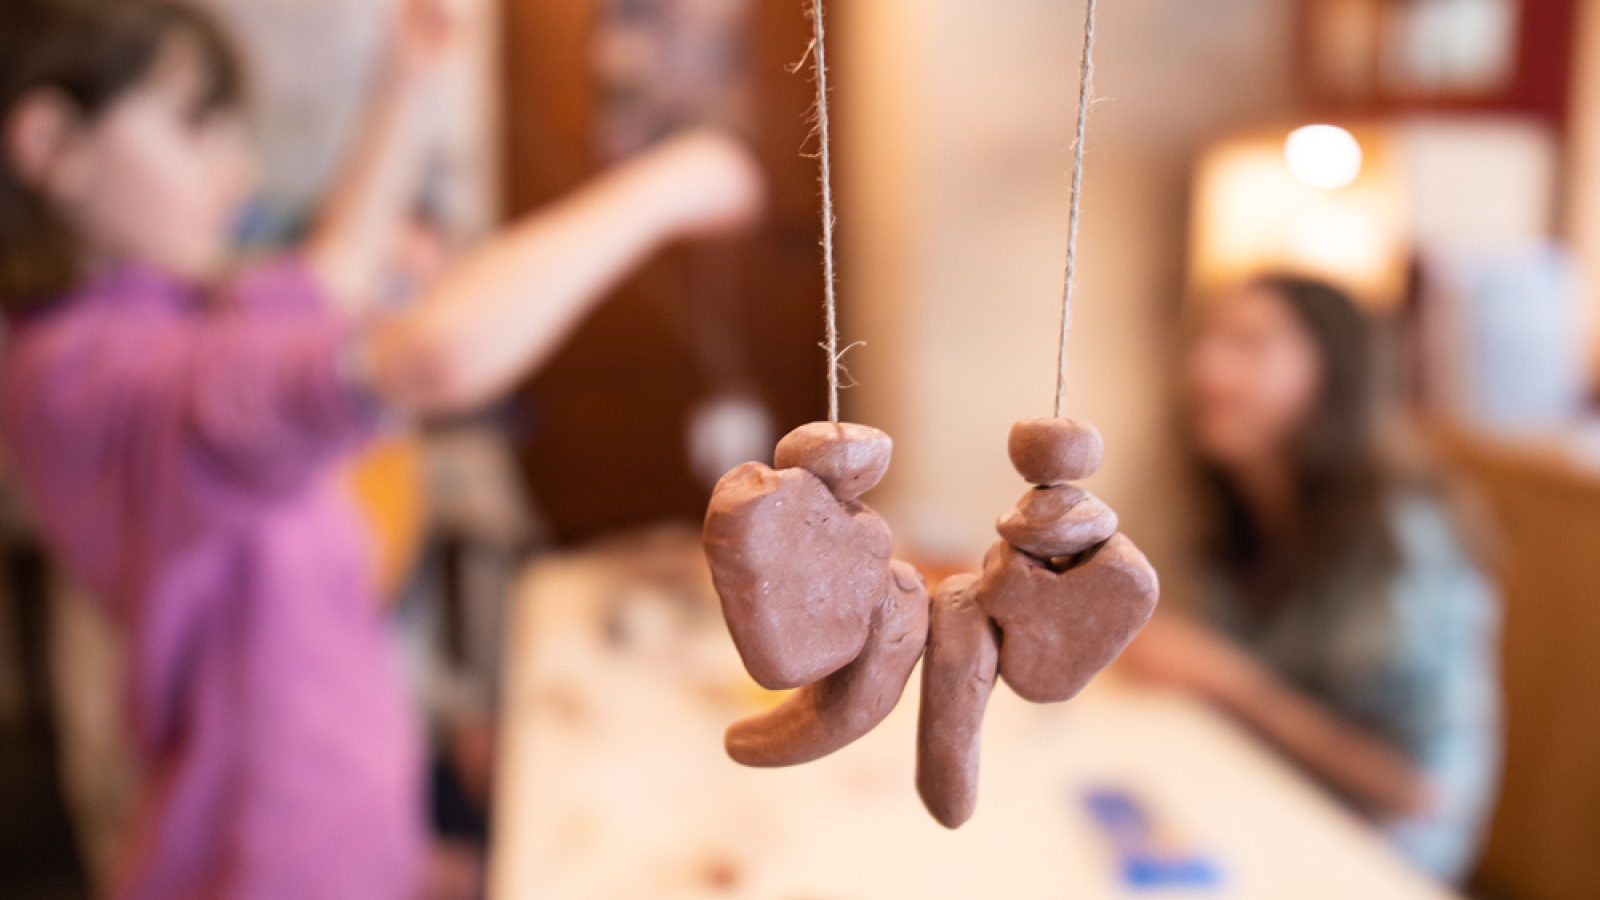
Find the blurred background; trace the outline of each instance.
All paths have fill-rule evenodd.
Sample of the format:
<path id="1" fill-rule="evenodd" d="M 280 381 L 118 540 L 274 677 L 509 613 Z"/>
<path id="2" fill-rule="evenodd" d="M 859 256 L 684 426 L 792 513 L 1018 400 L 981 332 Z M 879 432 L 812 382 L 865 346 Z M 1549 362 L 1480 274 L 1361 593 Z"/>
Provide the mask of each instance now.
<path id="1" fill-rule="evenodd" d="M 1197 306 L 1267 272 L 1322 278 L 1350 292 L 1378 338 L 1373 366 L 1385 451 L 1396 465 L 1447 477 L 1465 498 L 1459 528 L 1499 590 L 1504 762 L 1487 841 L 1465 891 L 1510 900 L 1574 900 L 1600 893 L 1600 418 L 1595 417 L 1600 280 L 1600 2 L 1584 0 L 1102 0 L 1095 108 L 1087 144 L 1082 255 L 1066 409 L 1105 433 L 1108 462 L 1091 484 L 1162 573 L 1167 603 L 1182 609 L 1201 592 L 1203 530 L 1182 423 L 1183 351 Z M 523 571 L 552 556 L 696 527 L 717 476 L 739 461 L 767 458 L 777 436 L 826 415 L 817 192 L 809 78 L 789 72 L 811 40 L 800 0 L 461 0 L 462 47 L 436 97 L 436 147 L 408 245 L 396 252 L 395 303 L 500 222 L 548 203 L 607 165 L 683 126 L 708 123 L 742 133 L 761 153 L 774 204 L 760 232 L 738 242 L 672 248 L 628 282 L 514 401 L 470 421 L 439 423 L 379 447 L 355 477 L 384 543 L 420 698 L 433 713 L 441 762 L 436 825 L 467 842 L 486 839 L 495 739 L 518 633 L 504 625 Z M 1011 423 L 1052 409 L 1082 0 L 839 0 L 830 4 L 844 339 L 851 343 L 845 418 L 885 429 L 897 442 L 891 475 L 867 500 L 889 520 L 903 555 L 934 576 L 973 567 L 993 538 L 992 523 L 1023 488 L 1003 449 Z M 5 515 L 4 604 L 0 611 L 0 895 L 88 897 L 117 840 L 116 820 L 132 777 L 119 750 L 116 641 L 37 548 L 24 510 L 15 502 Z M 252 62 L 266 186 L 240 233 L 251 249 L 292 242 L 352 139 L 392 5 L 388 0 L 209 0 L 236 30 Z"/>

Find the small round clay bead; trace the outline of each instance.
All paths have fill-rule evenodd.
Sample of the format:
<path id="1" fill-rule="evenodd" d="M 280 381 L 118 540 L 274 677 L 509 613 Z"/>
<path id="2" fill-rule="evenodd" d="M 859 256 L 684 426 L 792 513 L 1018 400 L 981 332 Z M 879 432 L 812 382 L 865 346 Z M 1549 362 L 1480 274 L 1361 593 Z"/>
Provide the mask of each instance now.
<path id="1" fill-rule="evenodd" d="M 855 499 L 878 484 L 887 472 L 892 454 L 893 443 L 890 437 L 878 429 L 856 424 L 811 423 L 796 429 L 780 441 L 775 451 L 775 469 L 805 468 L 823 481 L 838 500 L 847 502 Z"/>
<path id="2" fill-rule="evenodd" d="M 1117 514 L 1096 497 L 1079 487 L 1070 485 L 1033 488 L 1009 511 L 998 520 L 997 531 L 1011 546 L 1042 561 L 1072 556 L 1106 541 L 1116 533 L 1119 524 Z"/>
<path id="3" fill-rule="evenodd" d="M 1058 418 L 1023 419 L 1014 425 L 1009 438 L 1009 455 L 1018 472 L 1030 483 L 1042 486 L 1050 486 L 1087 478 L 1099 469 L 1103 458 L 1104 446 L 1103 438 L 1094 426 L 1077 420 Z"/>

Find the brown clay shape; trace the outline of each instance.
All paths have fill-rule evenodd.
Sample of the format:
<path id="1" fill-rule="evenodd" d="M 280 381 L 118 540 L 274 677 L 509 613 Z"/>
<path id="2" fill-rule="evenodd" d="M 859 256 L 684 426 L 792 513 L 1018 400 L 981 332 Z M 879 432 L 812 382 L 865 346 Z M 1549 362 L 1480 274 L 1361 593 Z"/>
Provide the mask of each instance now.
<path id="1" fill-rule="evenodd" d="M 854 500 L 878 484 L 887 472 L 892 454 L 892 440 L 883 431 L 863 425 L 819 422 L 801 426 L 783 438 L 776 447 L 774 464 L 777 469 L 804 468 L 820 478 L 840 502 Z"/>
<path id="2" fill-rule="evenodd" d="M 996 621 L 1003 635 L 999 663 L 1000 674 L 1018 695 L 1031 702 L 1059 702 L 1073 698 L 1094 676 L 1117 657 L 1153 614 L 1159 595 L 1158 577 L 1142 553 L 1124 535 L 1118 534 L 1063 566 L 1034 558 L 1001 541 L 989 551 L 975 596 L 985 612 Z"/>
<path id="3" fill-rule="evenodd" d="M 754 767 L 777 767 L 799 765 L 820 759 L 854 742 L 877 726 L 896 706 L 927 641 L 929 622 L 929 600 L 921 575 L 907 563 L 894 561 L 890 589 L 884 600 L 873 610 L 869 635 L 860 655 L 839 671 L 798 690 L 772 711 L 737 722 L 727 730 L 725 745 L 729 755 L 735 762 Z"/>
<path id="4" fill-rule="evenodd" d="M 1031 489 L 1013 509 L 999 519 L 997 529 L 1001 537 L 1013 547 L 1042 560 L 1073 556 L 1104 542 L 1116 533 L 1119 524 L 1117 514 L 1100 500 L 1081 488 L 1070 485 L 1056 485 Z"/>
<path id="5" fill-rule="evenodd" d="M 1008 448 L 1011 459 L 1018 472 L 1031 484 L 1046 486 L 1062 484 L 1087 478 L 1098 470 L 1103 460 L 1104 440 L 1096 428 L 1089 423 L 1063 418 L 1023 419 L 1014 425 L 1009 437 Z"/>
<path id="6" fill-rule="evenodd" d="M 963 574 L 947 580 L 934 592 L 930 616 L 930 637 L 923 665 L 923 684 L 919 717 L 916 780 L 918 792 L 931 815 L 947 828 L 956 829 L 969 820 L 976 808 L 982 719 L 995 683 L 999 654 L 999 639 L 993 624 L 976 602 L 977 577 Z"/>
<path id="7" fill-rule="evenodd" d="M 782 691 L 809 684 L 843 667 L 858 655 L 867 637 L 872 609 L 887 591 L 891 542 L 889 528 L 872 510 L 858 503 L 840 504 L 817 477 L 803 469 L 774 470 L 753 462 L 736 468 L 721 480 L 711 499 L 704 531 L 704 547 L 731 635 L 749 673 L 762 687 Z"/>
<path id="8" fill-rule="evenodd" d="M 774 470 L 754 462 L 733 469 L 719 481 L 710 502 L 704 529 L 704 548 L 730 633 L 750 675 L 760 684 L 772 690 L 799 689 L 839 670 L 857 657 L 867 639 L 872 611 L 889 590 L 891 538 L 887 525 L 869 508 L 854 500 L 841 502 L 823 478 L 803 466 Z M 803 427 L 785 439 L 784 462 L 799 461 L 822 472 L 848 493 L 876 482 L 887 463 L 888 438 L 873 428 L 824 424 Z"/>

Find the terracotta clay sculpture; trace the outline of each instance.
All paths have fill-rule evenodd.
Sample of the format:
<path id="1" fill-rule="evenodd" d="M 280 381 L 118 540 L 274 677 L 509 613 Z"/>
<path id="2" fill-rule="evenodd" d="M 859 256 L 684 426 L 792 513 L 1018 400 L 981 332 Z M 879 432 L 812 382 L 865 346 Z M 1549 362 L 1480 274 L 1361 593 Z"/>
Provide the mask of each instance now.
<path id="1" fill-rule="evenodd" d="M 1154 612 L 1158 594 L 1157 577 L 1142 554 L 1127 537 L 1118 533 L 1062 570 L 1001 542 L 988 554 L 977 601 L 1004 633 L 1000 662 L 1000 676 L 1020 697 L 1033 702 L 1063 702 L 1077 695 L 1098 672 L 1114 661 Z"/>
<path id="2" fill-rule="evenodd" d="M 1103 461 L 1104 441 L 1098 430 L 1088 423 L 1064 418 L 1023 419 L 1014 425 L 1009 437 L 1008 450 L 1014 467 L 1029 484 L 1048 486 L 1086 479 L 1098 471 Z"/>
<path id="3" fill-rule="evenodd" d="M 1000 645 L 994 624 L 978 605 L 974 596 L 977 577 L 969 574 L 950 577 L 934 592 L 931 616 L 931 634 L 923 666 L 916 772 L 917 789 L 932 817 L 947 827 L 956 828 L 972 816 L 976 803 L 981 723 L 996 679 Z"/>
<path id="4" fill-rule="evenodd" d="M 1033 487 L 996 525 L 1002 540 L 987 554 L 981 574 L 950 578 L 929 599 L 920 577 L 908 566 L 891 561 L 892 540 L 886 524 L 858 499 L 885 475 L 893 448 L 888 436 L 868 427 L 838 424 L 843 354 L 838 330 L 824 0 L 813 0 L 811 57 L 816 75 L 830 420 L 791 432 L 776 448 L 775 469 L 753 463 L 735 468 L 718 483 L 705 520 L 705 549 L 728 627 L 748 672 L 767 689 L 798 689 L 775 709 L 733 725 L 726 734 L 726 750 L 735 761 L 754 766 L 795 766 L 835 752 L 876 727 L 894 708 L 919 657 L 926 651 L 917 745 L 916 785 L 933 818 L 953 830 L 968 821 L 976 809 L 981 725 L 996 679 L 1002 678 L 1024 699 L 1037 702 L 1067 701 L 1118 655 L 1154 612 L 1160 590 L 1156 573 L 1133 543 L 1118 532 L 1119 518 L 1107 505 L 1072 483 L 1092 476 L 1102 464 L 1105 443 L 1093 425 L 1061 417 L 1066 397 L 1086 128 L 1090 109 L 1096 2 L 1086 7 L 1054 418 L 1022 420 L 1010 432 L 1009 451 L 1013 465 Z"/>
<path id="5" fill-rule="evenodd" d="M 884 477 L 893 445 L 883 432 L 860 425 L 817 423 L 799 428 L 778 444 L 775 470 L 753 462 L 736 468 L 719 482 L 709 507 L 704 534 L 707 557 L 729 630 L 749 673 L 769 690 L 800 689 L 776 709 L 731 726 L 726 739 L 727 752 L 737 761 L 752 766 L 789 766 L 811 761 L 844 747 L 875 727 L 895 706 L 927 640 L 928 599 L 921 577 L 911 566 L 890 561 L 891 536 L 884 522 L 857 498 Z"/>
<path id="6" fill-rule="evenodd" d="M 741 764 L 756 767 L 776 767 L 798 765 L 820 759 L 854 742 L 880 724 L 898 703 L 928 637 L 929 604 L 921 574 L 907 564 L 895 560 L 889 593 L 873 612 L 867 640 L 859 656 L 842 669 L 792 693 L 781 705 L 766 713 L 736 723 L 728 729 L 725 744 L 730 757 Z"/>
<path id="7" fill-rule="evenodd" d="M 779 469 L 803 468 L 818 476 L 841 503 L 853 501 L 878 484 L 887 472 L 892 455 L 893 441 L 880 430 L 866 426 L 850 424 L 811 423 L 796 429 L 781 440 L 775 449 L 775 467 Z"/>
<path id="8" fill-rule="evenodd" d="M 776 469 L 749 463 L 726 474 L 715 491 L 705 525 L 705 548 L 730 632 L 750 674 L 768 689 L 799 689 L 773 709 L 730 726 L 725 749 L 736 762 L 768 768 L 808 763 L 845 747 L 877 726 L 894 709 L 925 646 L 915 784 L 933 818 L 951 829 L 963 825 L 976 809 L 981 725 L 997 677 L 1030 702 L 1057 702 L 1072 698 L 1122 651 L 1153 612 L 1159 592 L 1157 576 L 1137 548 L 1119 532 L 1117 515 L 1093 495 L 1067 482 L 1094 474 L 1103 456 L 1103 441 L 1093 426 L 1060 418 L 1018 422 L 1009 442 L 1013 463 L 1034 486 L 997 524 L 1003 540 L 992 548 L 979 575 L 955 576 L 935 590 L 931 604 L 920 575 L 910 566 L 892 559 L 889 528 L 858 498 L 884 476 L 893 450 L 889 438 L 875 429 L 854 425 L 814 424 L 795 430 L 777 446 Z"/>
<path id="9" fill-rule="evenodd" d="M 1047 560 L 1073 556 L 1100 544 L 1116 533 L 1119 522 L 1115 513 L 1097 498 L 1080 488 L 1068 484 L 1032 489 L 998 521 L 997 530 L 1006 543 L 1031 556 Z"/>
<path id="10" fill-rule="evenodd" d="M 840 501 L 820 478 L 805 468 L 771 469 L 758 463 L 747 463 L 726 474 L 713 493 L 704 529 L 705 549 L 730 632 L 748 671 L 760 685 L 772 690 L 798 689 L 838 670 L 858 656 L 866 640 L 872 612 L 889 591 L 891 534 L 879 515 L 857 501 Z"/>
<path id="11" fill-rule="evenodd" d="M 1030 419 L 1017 423 L 1010 436 L 1010 454 L 1019 472 L 1036 487 L 997 522 L 1002 541 L 989 550 L 981 576 L 961 576 L 936 590 L 919 725 L 917 787 L 931 815 L 949 828 L 960 827 L 976 807 L 978 727 L 996 671 L 1019 696 L 1034 703 L 1070 700 L 1124 649 L 1153 613 L 1160 593 L 1157 576 L 1141 552 L 1117 530 L 1117 515 L 1098 499 L 1067 482 L 1093 475 L 1103 456 L 1103 439 L 1091 425 L 1066 419 Z M 994 652 L 979 637 L 990 629 L 999 631 L 997 663 L 988 662 Z"/>

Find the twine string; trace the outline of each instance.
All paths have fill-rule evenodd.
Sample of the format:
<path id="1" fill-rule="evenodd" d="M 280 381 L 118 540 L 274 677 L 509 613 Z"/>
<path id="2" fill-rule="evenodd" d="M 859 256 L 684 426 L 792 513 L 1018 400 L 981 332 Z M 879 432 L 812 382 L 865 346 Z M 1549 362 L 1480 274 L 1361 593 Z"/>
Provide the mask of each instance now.
<path id="1" fill-rule="evenodd" d="M 1055 413 L 1059 419 L 1064 412 L 1068 364 L 1068 340 L 1073 322 L 1073 305 L 1081 211 L 1081 197 L 1087 124 L 1092 101 L 1092 89 L 1094 69 L 1093 59 L 1096 25 L 1097 0 L 1087 0 L 1086 6 L 1082 61 L 1080 69 L 1080 85 L 1072 177 L 1072 185 L 1063 294 L 1063 306 L 1059 353 Z"/>
<path id="2" fill-rule="evenodd" d="M 840 387 L 842 363 L 837 316 L 837 285 L 834 242 L 835 219 L 831 172 L 831 144 L 823 0 L 813 0 L 811 11 L 814 28 L 814 37 L 811 52 L 817 89 L 816 115 L 819 144 L 820 179 L 822 196 L 823 252 L 825 286 L 826 350 L 828 357 L 829 412 L 831 423 L 840 422 Z"/>

